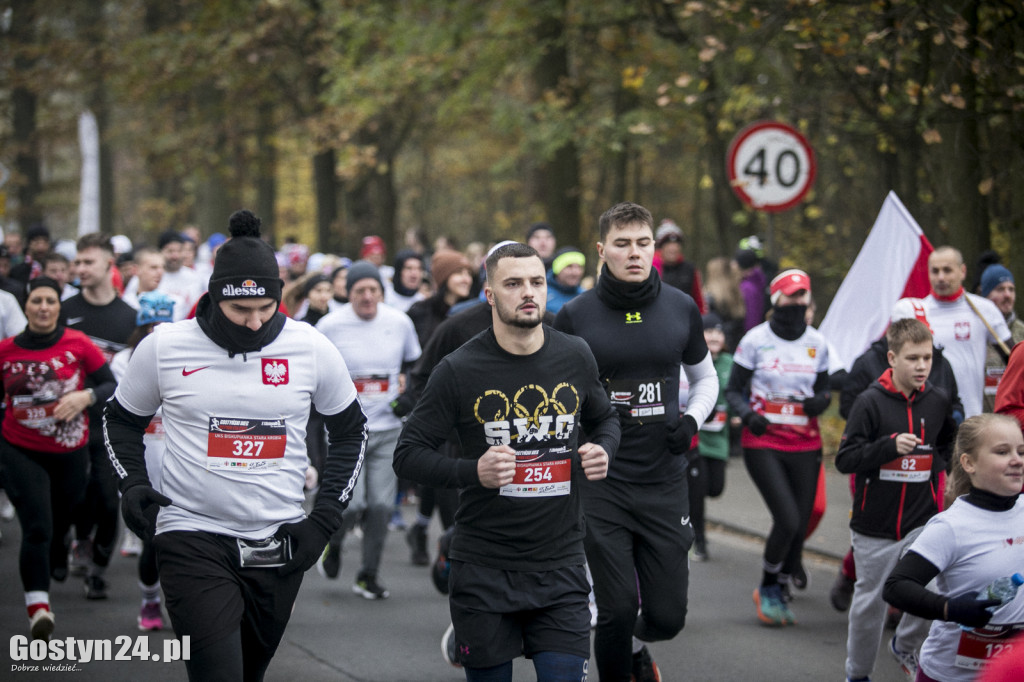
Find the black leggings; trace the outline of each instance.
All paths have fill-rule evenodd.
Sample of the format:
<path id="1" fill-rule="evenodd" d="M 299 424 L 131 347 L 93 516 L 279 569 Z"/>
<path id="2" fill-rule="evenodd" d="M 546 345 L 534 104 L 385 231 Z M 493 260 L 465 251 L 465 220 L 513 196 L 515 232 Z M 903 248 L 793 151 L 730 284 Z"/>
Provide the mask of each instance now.
<path id="1" fill-rule="evenodd" d="M 435 506 L 438 510 L 443 529 L 453 526 L 455 514 L 458 504 L 458 489 L 436 488 L 424 485 L 419 488 L 420 501 L 418 511 L 423 517 L 428 518 L 432 516 Z"/>
<path id="2" fill-rule="evenodd" d="M 817 490 L 817 485 L 822 459 L 822 451 L 787 452 L 774 450 L 744 448 L 744 461 L 751 478 L 760 492 L 772 517 L 773 523 L 765 545 L 764 556 L 765 572 L 791 575 L 800 563 L 805 536 Z M 782 569 L 771 570 L 777 566 Z"/>
<path id="3" fill-rule="evenodd" d="M 70 525 L 72 507 L 84 494 L 87 478 L 87 454 L 85 448 L 66 453 L 39 453 L 22 449 L 0 439 L 0 464 L 4 488 L 17 511 L 22 534 L 19 562 L 20 577 L 25 591 L 49 591 L 51 568 L 66 565 L 67 548 L 64 540 Z"/>
<path id="4" fill-rule="evenodd" d="M 137 566 L 139 580 L 143 585 L 150 586 L 155 585 L 159 580 L 156 552 L 153 546 L 152 540 L 143 540 L 142 549 L 139 555 Z"/>
<path id="5" fill-rule="evenodd" d="M 688 479 L 691 523 L 694 529 L 695 541 L 704 542 L 706 528 L 705 501 L 707 497 L 715 498 L 721 495 L 724 490 L 725 482 L 726 460 L 696 455 L 688 466 Z"/>
<path id="6" fill-rule="evenodd" d="M 93 544 L 92 559 L 97 566 L 104 567 L 108 565 L 117 539 L 119 512 L 119 497 L 116 477 L 102 438 L 97 440 L 91 439 L 88 447 L 89 475 L 84 497 L 72 512 L 76 538 L 80 541 L 87 540 L 92 535 Z"/>
<path id="7" fill-rule="evenodd" d="M 684 628 L 688 604 L 689 568 L 687 554 L 693 543 L 692 528 L 679 522 L 689 513 L 686 479 L 645 484 L 628 483 L 607 478 L 584 485 L 582 493 L 587 529 L 585 549 L 592 575 L 598 614 L 594 643 L 594 652 L 600 680 L 630 680 L 632 657 L 632 636 L 647 642 L 669 640 Z"/>

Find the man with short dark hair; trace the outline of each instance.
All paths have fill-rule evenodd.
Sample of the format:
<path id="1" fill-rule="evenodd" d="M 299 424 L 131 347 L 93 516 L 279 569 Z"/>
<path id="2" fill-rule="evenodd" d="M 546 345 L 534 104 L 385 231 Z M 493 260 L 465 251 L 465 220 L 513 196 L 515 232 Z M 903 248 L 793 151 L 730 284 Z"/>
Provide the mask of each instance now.
<path id="1" fill-rule="evenodd" d="M 79 289 L 70 284 L 71 276 L 71 262 L 62 254 L 52 251 L 44 256 L 42 260 L 43 266 L 43 276 L 53 279 L 62 287 L 61 295 L 61 300 L 63 301 L 79 293 Z"/>
<path id="2" fill-rule="evenodd" d="M 42 258 L 51 250 L 51 235 L 49 230 L 43 223 L 37 223 L 27 228 L 25 236 L 25 256 L 24 261 L 13 267 L 10 273 L 11 278 L 19 281 L 24 285 L 30 280 L 42 274 Z"/>
<path id="3" fill-rule="evenodd" d="M 704 337 L 700 311 L 691 296 L 663 284 L 652 264 L 655 242 L 651 212 L 639 205 L 625 201 L 607 210 L 600 218 L 597 252 L 605 263 L 595 287 L 565 304 L 555 320 L 555 328 L 582 337 L 594 353 L 605 389 L 619 412 L 623 438 L 605 480 L 585 484 L 583 499 L 587 524 L 586 553 L 593 579 L 598 615 L 594 650 L 601 682 L 661 679 L 645 643 L 673 638 L 685 625 L 688 583 L 688 552 L 695 535 L 689 520 L 686 455 L 700 426 L 714 410 L 719 390 L 718 379 Z M 680 365 L 690 386 L 685 415 L 679 416 Z"/>
<path id="4" fill-rule="evenodd" d="M 78 239 L 74 270 L 80 282 L 80 292 L 62 302 L 61 317 L 67 327 L 84 332 L 99 349 L 109 364 L 115 354 L 126 347 L 129 337 L 135 329 L 135 310 L 120 299 L 111 279 L 115 261 L 110 238 L 102 233 L 90 233 Z M 90 476 L 84 499 L 73 511 L 76 539 L 72 547 L 71 570 L 77 574 L 85 573 L 85 589 L 87 599 L 107 599 L 108 585 L 104 576 L 117 540 L 118 493 L 104 445 L 101 423 L 103 405 L 98 403 L 88 407 L 90 423 L 89 440 Z"/>
<path id="5" fill-rule="evenodd" d="M 556 237 L 553 226 L 546 222 L 538 222 L 531 225 L 526 234 L 526 244 L 535 249 L 545 265 L 546 269 L 550 269 L 552 261 L 554 257 L 557 245 Z"/>
<path id="6" fill-rule="evenodd" d="M 173 315 L 174 321 L 179 321 L 187 316 L 191 310 L 184 299 L 180 296 L 163 292 L 160 287 L 165 273 L 165 259 L 162 252 L 149 247 L 140 247 L 134 251 L 135 275 L 133 282 L 134 286 L 125 292 L 122 299 L 134 308 L 138 310 L 140 296 L 145 293 L 156 291 L 164 293 L 173 304 Z"/>
<path id="7" fill-rule="evenodd" d="M 590 650 L 588 592 L 583 549 L 584 524 L 580 499 L 581 485 L 605 477 L 610 455 L 618 445 L 619 429 L 616 416 L 598 380 L 596 363 L 584 342 L 542 325 L 546 296 L 545 269 L 535 249 L 516 242 L 497 248 L 487 259 L 486 299 L 492 308 L 492 325 L 439 362 L 403 431 L 393 463 L 397 475 L 437 487 L 460 487 L 460 507 L 451 546 L 450 607 L 453 624 L 444 642 L 453 644 L 455 662 L 465 667 L 468 679 L 512 680 L 513 659 L 523 654 L 532 659 L 539 679 L 585 679 Z M 454 428 L 464 448 L 459 459 L 447 457 L 439 451 Z"/>
<path id="8" fill-rule="evenodd" d="M 164 271 L 158 290 L 169 295 L 180 297 L 184 302 L 185 311 L 190 311 L 207 287 L 200 279 L 195 270 L 185 264 L 186 254 L 186 238 L 179 232 L 175 230 L 167 230 L 159 236 L 158 247 L 164 258 Z"/>

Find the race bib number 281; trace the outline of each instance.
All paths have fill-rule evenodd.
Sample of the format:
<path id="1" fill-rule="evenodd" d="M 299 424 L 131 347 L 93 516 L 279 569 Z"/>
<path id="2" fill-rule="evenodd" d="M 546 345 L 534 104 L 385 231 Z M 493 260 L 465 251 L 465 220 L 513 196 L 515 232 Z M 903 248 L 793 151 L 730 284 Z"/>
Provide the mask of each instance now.
<path id="1" fill-rule="evenodd" d="M 210 417 L 208 444 L 207 470 L 231 470 L 245 472 L 263 470 L 280 467 L 283 463 L 286 446 L 286 428 L 283 420 L 272 420 Z"/>

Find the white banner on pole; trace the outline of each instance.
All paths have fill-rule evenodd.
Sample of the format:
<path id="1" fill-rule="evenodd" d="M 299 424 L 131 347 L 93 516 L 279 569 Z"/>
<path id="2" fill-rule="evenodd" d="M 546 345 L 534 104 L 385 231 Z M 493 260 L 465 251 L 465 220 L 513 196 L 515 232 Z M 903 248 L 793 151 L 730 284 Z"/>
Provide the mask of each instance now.
<path id="1" fill-rule="evenodd" d="M 86 110 L 80 114 L 78 125 L 82 162 L 79 209 L 78 236 L 100 231 L 100 193 L 99 134 L 96 119 L 91 111 Z"/>

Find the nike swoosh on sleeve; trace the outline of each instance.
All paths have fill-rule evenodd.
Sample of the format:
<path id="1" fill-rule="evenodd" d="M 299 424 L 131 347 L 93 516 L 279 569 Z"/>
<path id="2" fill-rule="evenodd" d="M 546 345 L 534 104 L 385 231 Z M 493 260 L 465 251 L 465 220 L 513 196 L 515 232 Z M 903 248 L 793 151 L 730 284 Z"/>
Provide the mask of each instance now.
<path id="1" fill-rule="evenodd" d="M 210 366 L 205 366 L 189 370 L 183 367 L 182 372 L 182 376 L 188 376 L 195 373 L 208 368 Z"/>

